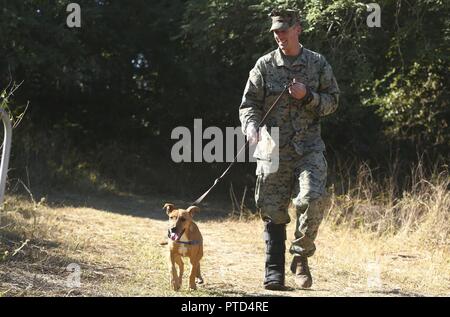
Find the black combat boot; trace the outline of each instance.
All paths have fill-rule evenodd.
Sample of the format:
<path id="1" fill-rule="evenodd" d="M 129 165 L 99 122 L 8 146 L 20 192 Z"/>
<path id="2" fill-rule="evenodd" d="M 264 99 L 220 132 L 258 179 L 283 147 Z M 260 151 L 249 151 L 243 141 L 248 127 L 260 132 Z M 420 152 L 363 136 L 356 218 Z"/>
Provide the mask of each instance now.
<path id="1" fill-rule="evenodd" d="M 264 238 L 266 245 L 266 256 L 265 271 L 264 288 L 270 290 L 285 290 L 285 251 L 286 229 L 286 224 L 275 224 L 271 222 L 265 222 Z"/>
<path id="2" fill-rule="evenodd" d="M 308 264 L 308 258 L 304 256 L 294 256 L 293 260 L 291 264 L 291 270 L 295 275 L 295 281 L 297 285 L 301 288 L 311 288 L 312 284 L 312 278 Z"/>

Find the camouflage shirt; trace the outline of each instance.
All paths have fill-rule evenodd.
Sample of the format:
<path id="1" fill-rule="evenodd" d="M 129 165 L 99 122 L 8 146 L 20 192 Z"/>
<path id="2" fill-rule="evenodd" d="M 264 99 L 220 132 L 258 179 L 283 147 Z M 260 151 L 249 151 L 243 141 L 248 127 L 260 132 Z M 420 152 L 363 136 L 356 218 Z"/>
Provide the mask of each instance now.
<path id="1" fill-rule="evenodd" d="M 301 155 L 313 151 L 324 151 L 325 147 L 320 132 L 320 118 L 334 112 L 338 105 L 339 89 L 331 67 L 322 55 L 307 49 L 303 48 L 301 53 L 291 64 L 279 48 L 263 56 L 257 61 L 255 66 L 250 72 L 243 96 L 239 111 L 240 120 L 244 134 L 249 123 L 253 122 L 256 126 L 287 84 L 294 79 L 307 85 L 312 91 L 313 99 L 306 105 L 304 101 L 295 99 L 287 91 L 283 96 L 266 121 L 267 127 L 279 127 L 279 143 L 280 149 L 290 142 L 294 147 L 297 153 Z"/>

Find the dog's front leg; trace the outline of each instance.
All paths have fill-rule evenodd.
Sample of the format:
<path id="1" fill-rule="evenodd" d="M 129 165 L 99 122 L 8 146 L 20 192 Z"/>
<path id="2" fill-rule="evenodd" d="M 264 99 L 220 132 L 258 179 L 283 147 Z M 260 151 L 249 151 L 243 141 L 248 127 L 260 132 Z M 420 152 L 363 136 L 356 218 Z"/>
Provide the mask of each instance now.
<path id="1" fill-rule="evenodd" d="M 191 258 L 191 267 L 189 279 L 189 287 L 191 290 L 195 290 L 197 288 L 196 285 L 195 281 L 198 273 L 199 267 L 198 269 L 199 263 L 199 262 L 195 260 L 193 261 Z"/>
<path id="2" fill-rule="evenodd" d="M 173 290 L 178 291 L 180 288 L 180 283 L 177 272 L 175 264 L 176 262 L 174 257 L 173 254 L 170 254 L 170 264 L 171 262 L 170 271 L 171 269 L 170 283 Z"/>
<path id="3" fill-rule="evenodd" d="M 197 267 L 196 280 L 196 284 L 203 284 L 204 282 L 204 281 L 201 275 L 200 264 L 200 262 L 199 262 Z"/>
<path id="4" fill-rule="evenodd" d="M 184 271 L 184 264 L 182 259 L 181 256 L 177 256 L 175 260 L 178 265 L 179 269 L 178 282 L 179 288 L 181 288 L 183 275 Z"/>

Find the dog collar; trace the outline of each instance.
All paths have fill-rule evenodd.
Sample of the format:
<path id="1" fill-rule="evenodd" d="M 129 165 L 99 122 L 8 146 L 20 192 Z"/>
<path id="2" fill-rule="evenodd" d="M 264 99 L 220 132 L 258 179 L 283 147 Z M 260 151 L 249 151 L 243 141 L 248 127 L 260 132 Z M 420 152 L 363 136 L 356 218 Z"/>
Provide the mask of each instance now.
<path id="1" fill-rule="evenodd" d="M 195 245 L 200 244 L 201 241 L 197 240 L 191 240 L 189 241 L 174 241 L 175 243 L 184 244 L 191 245 Z"/>

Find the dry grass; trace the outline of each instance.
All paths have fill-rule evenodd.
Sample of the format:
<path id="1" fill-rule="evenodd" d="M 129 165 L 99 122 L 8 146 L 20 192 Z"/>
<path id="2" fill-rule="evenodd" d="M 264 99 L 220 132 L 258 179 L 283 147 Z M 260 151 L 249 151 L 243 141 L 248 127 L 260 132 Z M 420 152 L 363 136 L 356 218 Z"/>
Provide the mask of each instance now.
<path id="1" fill-rule="evenodd" d="M 407 236 L 414 233 L 415 238 L 430 246 L 441 245 L 448 245 L 450 238 L 450 178 L 447 170 L 431 177 L 431 181 L 427 181 L 419 167 L 412 172 L 412 184 L 409 189 L 397 197 L 393 193 L 397 191 L 396 184 L 393 179 L 385 180 L 382 187 L 373 181 L 370 169 L 365 165 L 361 165 L 355 184 L 345 195 L 332 194 L 332 207 L 327 217 L 328 222 L 338 225 L 348 226 L 354 228 L 360 228 L 368 232 L 373 232 L 380 236 L 391 235 Z"/>
<path id="2" fill-rule="evenodd" d="M 35 204 L 10 196 L 0 221 L 0 295 L 8 296 L 247 296 L 450 296 L 450 274 L 449 226 L 450 200 L 448 177 L 442 174 L 431 182 L 421 181 L 399 199 L 387 199 L 371 194 L 367 183 L 361 182 L 359 191 L 340 196 L 333 195 L 333 207 L 322 225 L 317 242 L 317 253 L 311 260 L 312 271 L 315 281 L 313 289 L 308 291 L 296 289 L 291 275 L 287 274 L 287 283 L 293 290 L 286 292 L 268 292 L 261 287 L 264 263 L 264 246 L 262 240 L 262 222 L 257 219 L 237 220 L 229 217 L 223 206 L 204 207 L 197 220 L 205 240 L 205 256 L 201 266 L 206 283 L 194 292 L 186 291 L 186 275 L 182 292 L 170 291 L 166 248 L 158 245 L 166 230 L 166 221 L 161 208 L 163 200 L 129 196 L 109 198 L 76 198 L 80 201 L 55 205 Z M 81 266 L 81 287 L 75 288 L 67 284 L 69 273 L 66 268 L 71 262 Z M 289 238 L 293 236 L 294 224 L 293 220 L 288 227 Z M 286 266 L 287 272 L 290 259 L 288 254 Z M 173 201 L 180 206 L 182 201 Z"/>

